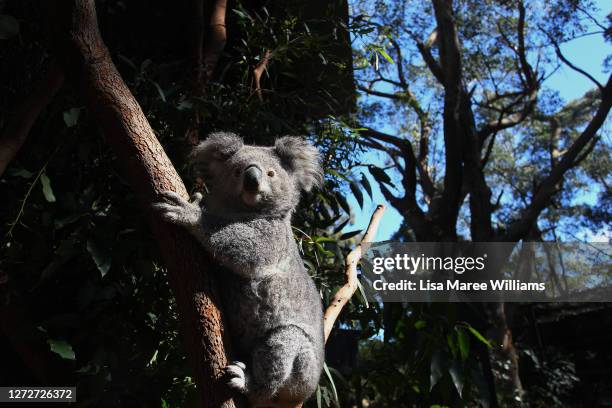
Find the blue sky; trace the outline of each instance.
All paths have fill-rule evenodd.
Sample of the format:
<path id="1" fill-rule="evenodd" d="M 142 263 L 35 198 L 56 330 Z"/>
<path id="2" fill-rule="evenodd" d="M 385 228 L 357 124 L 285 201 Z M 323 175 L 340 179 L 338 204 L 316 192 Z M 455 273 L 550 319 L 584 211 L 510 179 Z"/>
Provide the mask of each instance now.
<path id="1" fill-rule="evenodd" d="M 608 77 L 604 71 L 603 63 L 607 55 L 612 54 L 612 46 L 604 42 L 603 35 L 599 34 L 580 38 L 564 44 L 561 47 L 563 54 L 574 64 L 590 73 L 601 83 L 605 83 Z M 547 79 L 544 85 L 549 88 L 558 91 L 560 96 L 566 101 L 578 98 L 594 86 L 592 82 L 580 74 L 563 65 L 560 69 Z M 355 199 L 350 196 L 349 201 L 354 213 L 354 223 L 346 226 L 345 231 L 367 228 L 372 213 L 378 203 L 387 203 L 373 181 L 374 197 L 372 201 L 366 198 L 364 209 L 360 209 Z M 402 223 L 402 218 L 396 210 L 387 204 L 387 209 L 381 222 L 376 240 L 381 241 L 390 239 Z M 612 12 L 609 1 L 599 0 L 594 2 L 600 10 L 594 16 L 601 22 L 605 22 L 606 14 Z M 382 157 L 372 153 L 365 158 L 378 163 L 382 162 Z M 599 31 L 598 27 L 593 25 L 588 31 Z M 607 120 L 606 128 L 610 126 L 610 120 Z M 591 236 L 586 238 L 596 238 Z"/>

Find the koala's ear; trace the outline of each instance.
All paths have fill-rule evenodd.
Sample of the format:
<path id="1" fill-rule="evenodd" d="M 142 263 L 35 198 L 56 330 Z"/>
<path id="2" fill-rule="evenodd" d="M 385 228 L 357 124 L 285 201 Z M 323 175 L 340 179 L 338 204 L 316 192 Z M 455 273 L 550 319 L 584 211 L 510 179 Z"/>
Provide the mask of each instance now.
<path id="1" fill-rule="evenodd" d="M 190 161 L 193 163 L 208 163 L 214 160 L 221 161 L 227 160 L 230 157 L 243 147 L 243 140 L 235 134 L 231 133 L 220 132 L 210 134 L 206 140 L 202 142 L 194 148 L 190 156 Z"/>
<path id="2" fill-rule="evenodd" d="M 310 191 L 313 187 L 317 187 L 321 185 L 323 180 L 323 172 L 320 165 L 319 154 L 318 150 L 312 145 L 300 137 L 285 136 L 276 140 L 274 148 L 275 154 L 279 157 L 284 168 L 294 175 L 301 188 L 305 191 Z"/>

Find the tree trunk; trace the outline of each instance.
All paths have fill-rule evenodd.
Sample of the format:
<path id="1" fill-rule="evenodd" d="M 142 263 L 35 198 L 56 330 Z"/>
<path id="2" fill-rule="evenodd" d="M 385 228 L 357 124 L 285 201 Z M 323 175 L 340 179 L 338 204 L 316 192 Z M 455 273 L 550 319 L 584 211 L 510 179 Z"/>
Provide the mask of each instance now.
<path id="1" fill-rule="evenodd" d="M 158 194 L 165 190 L 172 190 L 186 198 L 188 194 L 184 185 L 156 137 L 141 108 L 121 78 L 99 33 L 94 0 L 49 1 L 52 46 L 71 83 L 80 91 L 89 112 L 95 117 L 107 140 L 114 150 L 123 171 L 136 193 L 142 206 L 147 212 L 151 227 L 167 267 L 170 280 L 176 298 L 186 350 L 194 366 L 194 375 L 201 397 L 201 407 L 234 407 L 225 384 L 218 380 L 226 363 L 226 339 L 216 293 L 212 266 L 197 243 L 186 233 L 162 221 L 150 211 L 151 204 L 158 199 Z"/>

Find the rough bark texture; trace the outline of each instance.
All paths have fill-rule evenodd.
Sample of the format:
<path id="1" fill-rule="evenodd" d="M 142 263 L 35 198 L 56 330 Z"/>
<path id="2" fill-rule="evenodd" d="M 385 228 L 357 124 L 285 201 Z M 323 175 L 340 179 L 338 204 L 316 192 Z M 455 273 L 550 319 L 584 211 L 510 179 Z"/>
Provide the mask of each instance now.
<path id="1" fill-rule="evenodd" d="M 141 108 L 121 78 L 99 33 L 95 10 L 94 0 L 51 1 L 50 10 L 53 16 L 52 39 L 54 50 L 67 75 L 81 93 L 90 113 L 95 117 L 107 140 L 118 156 L 123 172 L 133 187 L 144 209 L 149 209 L 161 191 L 172 190 L 187 198 L 188 194 L 182 181 L 157 139 Z M 151 227 L 165 261 L 176 299 L 186 348 L 195 370 L 194 376 L 200 392 L 202 407 L 233 407 L 234 403 L 230 400 L 224 383 L 218 380 L 227 361 L 221 313 L 218 305 L 212 266 L 196 243 L 190 236 L 163 222 L 154 214 L 149 211 Z"/>

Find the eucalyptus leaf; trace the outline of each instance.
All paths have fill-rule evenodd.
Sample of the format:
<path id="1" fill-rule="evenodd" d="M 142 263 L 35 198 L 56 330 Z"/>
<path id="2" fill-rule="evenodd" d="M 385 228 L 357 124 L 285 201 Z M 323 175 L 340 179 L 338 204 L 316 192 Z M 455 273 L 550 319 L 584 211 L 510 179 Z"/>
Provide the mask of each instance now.
<path id="1" fill-rule="evenodd" d="M 347 232 L 341 235 L 339 238 L 340 241 L 349 239 L 361 233 L 363 231 L 361 230 L 355 230 L 353 231 Z"/>
<path id="2" fill-rule="evenodd" d="M 350 207 L 345 197 L 339 193 L 338 192 L 335 196 L 337 201 L 340 206 L 346 213 L 350 215 L 351 211 L 350 212 Z"/>
<path id="3" fill-rule="evenodd" d="M 381 49 L 378 50 L 379 52 L 389 63 L 394 64 L 394 62 L 392 58 L 390 56 L 385 50 L 381 48 Z"/>
<path id="4" fill-rule="evenodd" d="M 159 95 L 161 100 L 164 102 L 166 102 L 166 98 L 165 94 L 163 90 L 158 83 L 154 81 L 149 81 L 153 84 L 157 91 Z"/>
<path id="5" fill-rule="evenodd" d="M 373 195 L 371 185 L 367 177 L 363 172 L 361 175 L 361 179 L 360 181 L 362 185 L 371 199 L 373 199 Z"/>
<path id="6" fill-rule="evenodd" d="M 441 351 L 437 350 L 433 354 L 430 365 L 430 391 L 432 390 L 442 377 L 444 372 L 443 367 L 444 358 Z"/>
<path id="7" fill-rule="evenodd" d="M 112 254 L 110 249 L 93 239 L 87 239 L 87 249 L 97 267 L 100 272 L 102 277 L 106 275 L 110 268 L 112 263 Z"/>
<path id="8" fill-rule="evenodd" d="M 58 340 L 48 339 L 47 342 L 49 344 L 51 351 L 57 354 L 64 359 L 71 360 L 75 360 L 75 354 L 71 345 L 63 340 Z"/>
<path id="9" fill-rule="evenodd" d="M 463 368 L 458 361 L 453 361 L 449 369 L 449 373 L 454 384 L 460 397 L 462 397 L 462 392 L 464 387 L 465 379 L 465 374 Z"/>
<path id="10" fill-rule="evenodd" d="M 35 174 L 23 168 L 9 168 L 7 172 L 10 176 L 14 176 L 19 177 L 26 179 L 32 178 L 31 177 Z"/>
<path id="11" fill-rule="evenodd" d="M 457 336 L 457 340 L 459 348 L 460 356 L 462 361 L 466 361 L 469 355 L 469 347 L 470 349 L 469 336 L 461 326 L 456 329 Z"/>
<path id="12" fill-rule="evenodd" d="M 49 177 L 45 174 L 47 173 L 42 173 L 41 175 L 41 179 L 42 191 L 45 198 L 48 202 L 55 202 L 56 200 L 51 187 L 51 183 Z"/>
<path id="13" fill-rule="evenodd" d="M 486 345 L 488 346 L 486 347 L 492 348 L 492 346 L 491 344 L 484 336 L 471 326 L 467 326 L 468 330 L 480 341 Z"/>
<path id="14" fill-rule="evenodd" d="M 69 128 L 75 127 L 78 122 L 79 116 L 80 116 L 81 108 L 72 108 L 68 110 L 63 112 L 63 118 L 65 125 Z"/>
<path id="15" fill-rule="evenodd" d="M 349 186 L 358 203 L 361 209 L 362 208 L 363 208 L 364 199 L 363 194 L 358 185 L 354 182 L 350 182 Z"/>
<path id="16" fill-rule="evenodd" d="M 426 321 L 422 320 L 419 320 L 414 323 L 414 325 L 415 329 L 419 330 L 424 328 L 425 326 L 426 328 Z"/>
<path id="17" fill-rule="evenodd" d="M 326 363 L 324 362 L 323 368 L 326 375 L 327 376 L 332 388 L 333 393 L 335 402 L 338 407 L 339 405 L 339 401 L 337 392 L 334 380 L 332 376 Z"/>
<path id="18" fill-rule="evenodd" d="M 380 183 L 389 184 L 387 185 L 393 186 L 393 184 L 388 174 L 382 169 L 378 167 L 373 165 L 368 165 L 368 169 L 372 175 L 375 179 L 377 181 Z"/>
<path id="19" fill-rule="evenodd" d="M 350 218 L 347 218 L 347 219 L 338 225 L 334 228 L 333 233 L 335 234 L 339 232 L 347 225 L 350 220 Z"/>

